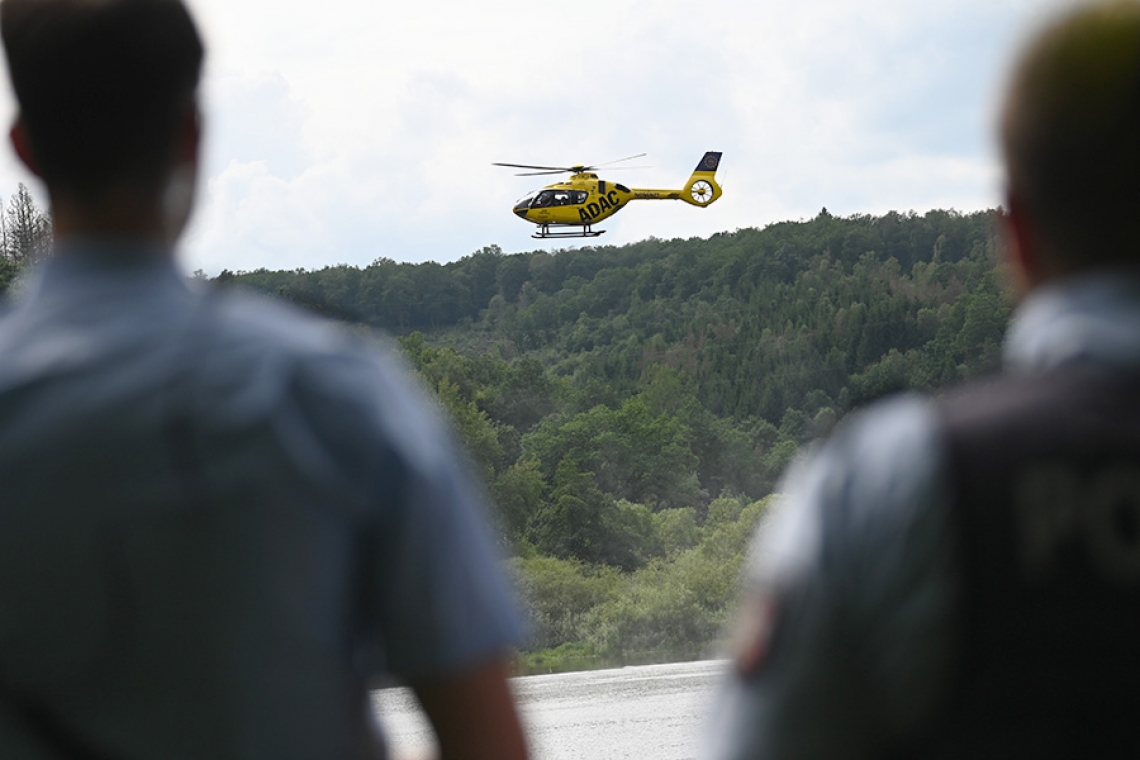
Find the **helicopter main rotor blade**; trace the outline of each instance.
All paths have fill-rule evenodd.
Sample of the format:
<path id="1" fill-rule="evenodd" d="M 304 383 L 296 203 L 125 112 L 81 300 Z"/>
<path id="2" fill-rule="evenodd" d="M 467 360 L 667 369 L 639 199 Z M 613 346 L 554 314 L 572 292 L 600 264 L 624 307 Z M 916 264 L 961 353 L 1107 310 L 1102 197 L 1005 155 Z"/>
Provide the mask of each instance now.
<path id="1" fill-rule="evenodd" d="M 535 176 L 568 173 L 576 174 L 590 171 L 617 163 L 643 157 L 648 154 L 642 153 L 591 166 L 580 165 L 569 167 L 560 167 L 540 165 L 529 165 L 499 162 L 493 162 L 492 165 L 504 167 L 535 170 L 536 171 L 516 174 L 515 176 Z M 611 170 L 649 168 L 651 167 L 615 167 Z"/>
<path id="2" fill-rule="evenodd" d="M 534 165 L 524 165 L 518 164 L 493 162 L 492 165 L 513 168 L 544 170 L 554 172 L 564 172 L 573 171 L 573 167 L 561 167 Z"/>
<path id="3" fill-rule="evenodd" d="M 647 155 L 646 153 L 642 153 L 634 155 L 599 164 L 591 168 L 595 168 L 605 166 L 630 160 L 643 157 Z"/>

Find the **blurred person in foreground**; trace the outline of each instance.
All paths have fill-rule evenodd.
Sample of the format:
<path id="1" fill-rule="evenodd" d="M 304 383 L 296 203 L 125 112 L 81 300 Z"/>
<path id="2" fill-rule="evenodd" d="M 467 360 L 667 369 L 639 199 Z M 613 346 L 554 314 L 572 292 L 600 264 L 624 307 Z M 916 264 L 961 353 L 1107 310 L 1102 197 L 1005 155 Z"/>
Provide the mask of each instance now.
<path id="1" fill-rule="evenodd" d="M 174 247 L 190 211 L 198 169 L 200 128 L 196 101 L 203 51 L 194 23 L 179 0 L 2 0 L 0 27 L 19 110 L 10 138 L 21 160 L 47 184 L 55 226 L 55 252 L 0 321 L 0 758 L 381 759 L 387 753 L 373 720 L 369 689 L 385 673 L 410 683 L 434 726 L 443 758 L 524 758 L 526 749 L 506 680 L 508 651 L 521 627 L 499 570 L 478 487 L 467 475 L 444 423 L 398 363 L 326 323 L 234 293 L 209 294 L 190 288 L 176 270 Z"/>
<path id="2" fill-rule="evenodd" d="M 787 478 L 782 508 L 761 532 L 746 577 L 730 672 L 712 717 L 707 758 L 1140 758 L 1140 401 L 1140 4 L 1132 0 L 1084 6 L 1056 21 L 1033 40 L 1015 70 L 1004 104 L 1000 131 L 1008 184 L 1007 261 L 1022 299 L 1008 334 L 1002 375 L 931 400 L 910 396 L 889 400 L 854 418 Z"/>

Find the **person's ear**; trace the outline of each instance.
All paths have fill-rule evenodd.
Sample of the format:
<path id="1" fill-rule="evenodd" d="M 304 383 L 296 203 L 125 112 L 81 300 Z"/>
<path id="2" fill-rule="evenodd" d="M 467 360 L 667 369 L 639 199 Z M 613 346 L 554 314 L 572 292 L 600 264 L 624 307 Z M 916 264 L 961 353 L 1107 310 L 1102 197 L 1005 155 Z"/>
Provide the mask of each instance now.
<path id="1" fill-rule="evenodd" d="M 179 165 L 192 165 L 197 166 L 201 147 L 202 130 L 201 123 L 201 112 L 195 103 L 185 110 L 179 130 L 176 147 L 175 163 Z"/>
<path id="2" fill-rule="evenodd" d="M 179 127 L 174 148 L 173 162 L 162 197 L 162 214 L 166 234 L 171 242 L 175 241 L 184 231 L 193 210 L 198 179 L 201 138 L 201 116 L 195 104 L 184 111 Z"/>
<path id="3" fill-rule="evenodd" d="M 1043 264 L 1032 227 L 1023 205 L 1016 195 L 1011 192 L 1007 194 L 1006 210 L 1002 217 L 1002 230 L 1006 263 L 1011 281 L 1018 297 L 1023 296 L 1040 282 L 1045 274 Z"/>
<path id="4" fill-rule="evenodd" d="M 14 150 L 21 162 L 37 177 L 42 177 L 32 150 L 25 123 L 22 117 L 17 117 L 10 130 L 9 137 Z"/>

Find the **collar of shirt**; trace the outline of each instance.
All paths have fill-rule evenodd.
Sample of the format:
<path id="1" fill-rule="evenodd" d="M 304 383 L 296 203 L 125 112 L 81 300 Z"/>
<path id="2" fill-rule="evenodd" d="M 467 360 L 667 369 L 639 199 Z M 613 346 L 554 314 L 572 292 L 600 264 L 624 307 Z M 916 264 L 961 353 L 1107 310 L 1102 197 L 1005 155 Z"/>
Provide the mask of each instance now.
<path id="1" fill-rule="evenodd" d="M 119 296 L 127 297 L 141 290 L 151 293 L 189 292 L 186 282 L 178 268 L 172 251 L 162 244 L 140 239 L 98 238 L 74 238 L 56 246 L 52 253 L 29 281 L 26 290 L 16 298 L 27 305 L 49 306 L 58 302 L 75 304 L 82 300 L 81 292 L 102 298 Z"/>
<path id="2" fill-rule="evenodd" d="M 1008 368 L 1016 370 L 1038 370 L 1051 368 L 1075 360 L 1092 361 L 1116 366 L 1140 368 L 1140 271 L 1112 270 L 1075 277 L 1039 288 L 1029 295 L 1018 308 L 1007 335 L 1003 358 Z"/>

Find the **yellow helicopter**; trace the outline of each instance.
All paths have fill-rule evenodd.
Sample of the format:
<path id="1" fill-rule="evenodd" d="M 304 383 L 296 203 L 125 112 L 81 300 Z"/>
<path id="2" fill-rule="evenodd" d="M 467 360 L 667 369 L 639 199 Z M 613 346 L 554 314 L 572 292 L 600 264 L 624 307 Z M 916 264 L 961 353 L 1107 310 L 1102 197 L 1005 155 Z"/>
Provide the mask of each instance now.
<path id="1" fill-rule="evenodd" d="M 513 208 L 515 215 L 539 226 L 538 232 L 532 236 L 539 239 L 550 238 L 597 237 L 605 230 L 593 230 L 592 225 L 611 217 L 633 200 L 680 200 L 699 207 L 706 207 L 722 196 L 722 190 L 714 177 L 723 153 L 707 151 L 683 188 L 678 190 L 666 190 L 633 188 L 599 179 L 593 171 L 601 167 L 645 156 L 640 154 L 595 166 L 556 167 L 498 163 L 492 165 L 537 170 L 516 175 L 523 176 L 554 175 L 568 172 L 572 175 L 565 181 L 550 185 L 529 194 L 518 201 Z M 551 231 L 551 228 L 575 228 L 580 229 L 572 231 Z"/>

